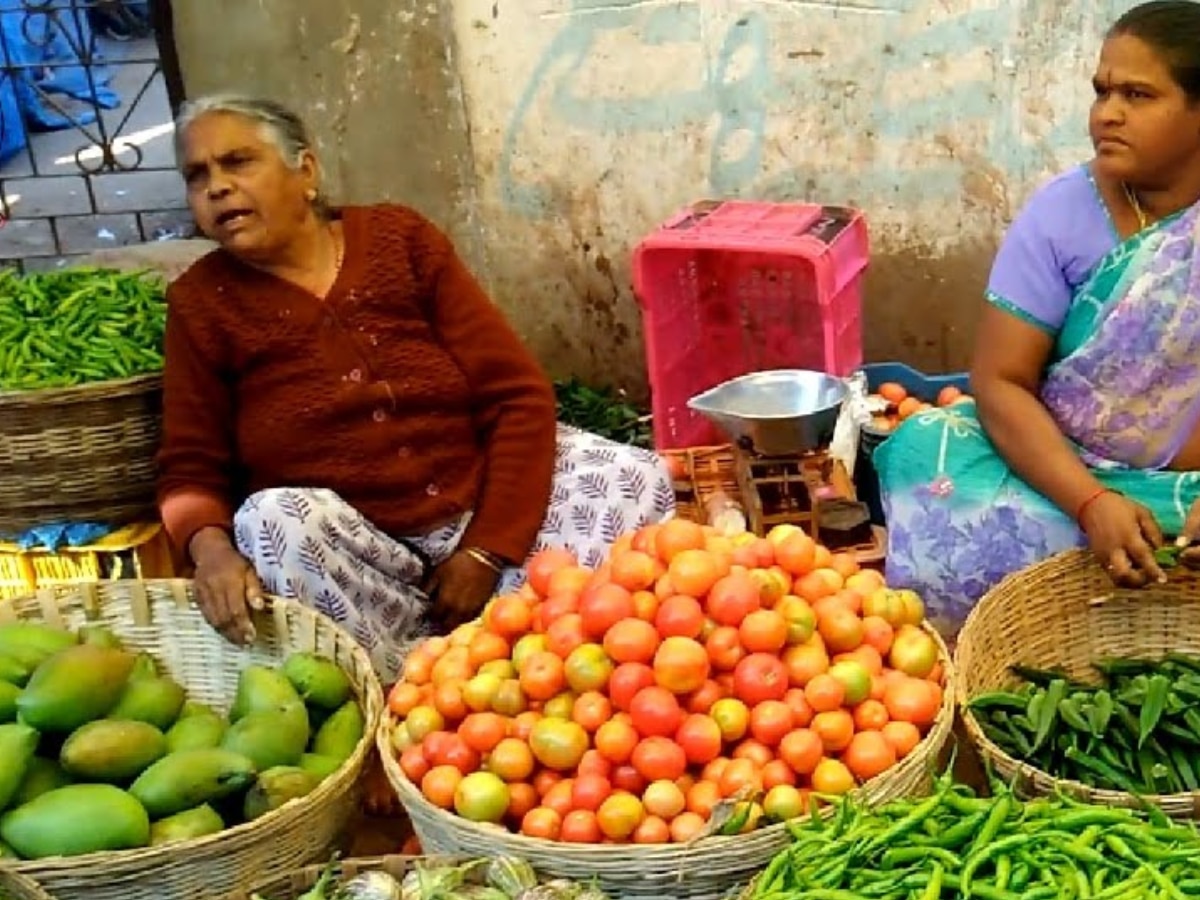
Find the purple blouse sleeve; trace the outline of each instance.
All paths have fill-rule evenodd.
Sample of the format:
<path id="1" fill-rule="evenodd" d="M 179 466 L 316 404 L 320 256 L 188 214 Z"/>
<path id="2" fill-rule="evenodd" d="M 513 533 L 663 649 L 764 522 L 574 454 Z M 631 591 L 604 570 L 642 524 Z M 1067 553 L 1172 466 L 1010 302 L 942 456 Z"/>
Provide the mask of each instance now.
<path id="1" fill-rule="evenodd" d="M 1060 328 L 1071 304 L 1072 288 L 1051 235 L 1062 232 L 1055 225 L 1066 211 L 1044 187 L 1034 195 L 1012 223 L 1001 245 L 993 264 L 986 294 L 988 301 L 999 308 L 1055 335 Z"/>

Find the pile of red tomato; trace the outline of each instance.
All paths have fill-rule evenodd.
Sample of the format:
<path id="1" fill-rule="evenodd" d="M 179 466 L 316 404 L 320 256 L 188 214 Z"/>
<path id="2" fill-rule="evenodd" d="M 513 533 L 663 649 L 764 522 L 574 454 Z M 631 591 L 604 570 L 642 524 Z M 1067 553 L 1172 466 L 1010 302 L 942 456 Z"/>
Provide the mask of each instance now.
<path id="1" fill-rule="evenodd" d="M 426 641 L 413 651 L 387 701 L 394 720 L 392 742 L 404 773 L 429 802 L 475 822 L 492 823 L 532 837 L 569 842 L 685 843 L 704 832 L 715 807 L 724 800 L 748 805 L 745 828 L 806 813 L 809 793 L 840 794 L 882 773 L 913 751 L 940 712 L 943 685 L 937 642 L 921 627 L 923 608 L 915 593 L 888 589 L 878 572 L 860 569 L 852 555 L 831 553 L 798 528 L 780 525 L 766 537 L 727 537 L 694 522 L 675 520 L 621 537 L 602 569 L 587 571 L 565 551 L 543 551 L 530 562 L 528 582 L 517 594 L 495 597 L 478 621 Z"/>

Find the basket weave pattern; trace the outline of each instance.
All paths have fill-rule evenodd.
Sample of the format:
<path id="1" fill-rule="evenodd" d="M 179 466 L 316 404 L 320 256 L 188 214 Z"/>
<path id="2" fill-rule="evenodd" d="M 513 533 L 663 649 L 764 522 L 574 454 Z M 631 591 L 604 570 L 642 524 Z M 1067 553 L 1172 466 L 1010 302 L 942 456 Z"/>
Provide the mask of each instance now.
<path id="1" fill-rule="evenodd" d="M 267 878 L 231 895 L 230 900 L 248 900 L 256 895 L 267 900 L 293 900 L 314 886 L 325 869 L 324 864 L 317 864 Z M 398 855 L 342 859 L 337 866 L 338 877 L 350 879 L 363 872 L 382 870 L 400 880 L 419 864 L 430 867 L 445 863 L 451 865 L 463 862 L 463 860 L 449 857 L 443 858 L 424 856 L 419 857 Z"/>
<path id="2" fill-rule="evenodd" d="M 0 393 L 0 533 L 19 533 L 36 525 L 59 521 L 91 522 L 119 525 L 154 513 L 156 455 L 160 441 L 162 390 L 160 374 L 62 389 Z"/>
<path id="3" fill-rule="evenodd" d="M 739 836 L 713 836 L 685 845 L 578 845 L 533 838 L 470 822 L 431 804 L 402 772 L 391 746 L 391 733 L 396 720 L 386 712 L 380 723 L 377 741 L 385 771 L 410 817 L 424 852 L 445 856 L 472 857 L 510 855 L 526 858 L 541 875 L 579 879 L 584 872 L 597 878 L 599 886 L 611 896 L 632 900 L 669 897 L 673 900 L 716 900 L 748 882 L 791 840 L 785 824 L 777 824 Z M 927 793 L 940 755 L 952 731 L 954 716 L 954 672 L 944 643 L 930 627 L 925 627 L 937 642 L 947 678 L 940 712 L 932 729 L 912 753 L 892 769 L 866 783 L 858 790 L 872 805 Z"/>
<path id="4" fill-rule="evenodd" d="M 188 697 L 224 710 L 232 703 L 240 670 L 252 664 L 278 666 L 292 651 L 315 651 L 335 661 L 349 676 L 366 721 L 365 736 L 348 761 L 307 796 L 251 822 L 200 839 L 135 850 L 17 862 L 8 868 L 32 879 L 59 900 L 160 900 L 166 896 L 199 900 L 223 897 L 272 870 L 304 866 L 328 857 L 357 806 L 357 786 L 383 707 L 382 691 L 366 654 L 353 639 L 325 617 L 297 603 L 270 597 L 267 610 L 254 616 L 258 639 L 246 649 L 228 643 L 206 623 L 195 602 L 191 581 L 175 580 L 119 581 L 40 590 L 36 596 L 0 603 L 0 622 L 19 619 L 75 628 L 87 621 L 107 625 L 130 649 L 149 652 L 187 691 Z"/>
<path id="5" fill-rule="evenodd" d="M 1012 782 L 1024 796 L 1046 795 L 1059 789 L 1092 803 L 1127 807 L 1141 805 L 1131 794 L 1093 788 L 1073 780 L 1057 779 L 1027 763 L 1014 759 L 986 736 L 966 702 L 979 693 L 1016 687 L 1020 680 L 1008 668 L 1015 663 L 1041 668 L 1061 667 L 1073 678 L 1085 681 L 1099 681 L 1091 663 L 1105 657 L 1159 658 L 1169 651 L 1200 653 L 1200 577 L 1185 569 L 1171 570 L 1169 583 L 1140 590 L 1117 589 L 1089 552 L 1073 549 L 1006 578 L 979 600 L 959 634 L 955 654 L 957 698 L 968 734 L 980 755 L 1002 781 Z M 1174 818 L 1200 818 L 1200 792 L 1149 798 Z"/>

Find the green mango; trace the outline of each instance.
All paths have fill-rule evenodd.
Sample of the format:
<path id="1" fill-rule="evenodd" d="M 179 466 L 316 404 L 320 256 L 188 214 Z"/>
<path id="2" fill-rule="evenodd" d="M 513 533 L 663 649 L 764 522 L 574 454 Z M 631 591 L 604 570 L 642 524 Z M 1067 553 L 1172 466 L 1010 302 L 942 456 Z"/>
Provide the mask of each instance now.
<path id="1" fill-rule="evenodd" d="M 105 784 L 73 784 L 50 791 L 0 817 L 0 837 L 26 859 L 37 859 L 143 847 L 149 843 L 150 823 L 146 810 L 133 796 L 117 787 Z"/>
<path id="2" fill-rule="evenodd" d="M 19 723 L 0 724 L 0 810 L 5 809 L 16 796 L 29 765 L 35 754 L 40 737 L 37 731 L 26 725 Z"/>
<path id="3" fill-rule="evenodd" d="M 130 794 L 136 798 L 155 819 L 167 817 L 242 791 L 254 781 L 257 771 L 253 762 L 242 754 L 219 748 L 206 748 L 169 754 L 156 762 L 140 775 L 130 788 Z"/>
<path id="4" fill-rule="evenodd" d="M 0 679 L 0 724 L 15 721 L 17 714 L 17 699 L 21 692 L 21 687 Z"/>
<path id="5" fill-rule="evenodd" d="M 252 821 L 282 806 L 288 801 L 305 796 L 319 785 L 321 779 L 302 768 L 290 766 L 277 766 L 262 772 L 246 795 L 243 812 L 246 821 Z"/>
<path id="6" fill-rule="evenodd" d="M 130 678 L 115 707 L 108 714 L 108 718 L 134 720 L 148 723 L 161 730 L 169 729 L 177 719 L 185 700 L 185 689 L 171 677 Z"/>
<path id="7" fill-rule="evenodd" d="M 306 708 L 300 705 L 274 709 L 258 710 L 248 713 L 233 723 L 220 742 L 223 748 L 242 754 L 253 761 L 258 771 L 263 771 L 276 766 L 295 766 L 304 754 L 310 736 Z"/>
<path id="8" fill-rule="evenodd" d="M 284 707 L 302 704 L 302 700 L 290 681 L 280 672 L 264 666 L 250 665 L 240 673 L 234 700 L 229 716 L 230 721 L 235 723 L 244 716 L 256 711 L 275 710 Z"/>
<path id="9" fill-rule="evenodd" d="M 209 804 L 204 804 L 164 818 L 152 823 L 150 831 L 150 842 L 151 846 L 180 841 L 194 839 L 222 831 L 226 827 L 220 815 Z"/>
<path id="10" fill-rule="evenodd" d="M 124 689 L 134 662 L 134 656 L 121 650 L 90 645 L 75 645 L 56 653 L 37 668 L 17 701 L 18 710 L 21 720 L 40 731 L 71 732 L 82 725 L 105 716 L 116 704 Z"/>
<path id="11" fill-rule="evenodd" d="M 213 707 L 198 701 L 192 700 L 186 700 L 179 713 L 179 719 L 185 719 L 192 716 L 203 715 L 220 715 Z"/>
<path id="12" fill-rule="evenodd" d="M 344 761 L 332 757 L 311 753 L 305 753 L 301 758 L 299 766 L 322 780 L 340 769 Z"/>
<path id="13" fill-rule="evenodd" d="M 166 739 L 159 729 L 145 722 L 132 720 L 102 719 L 84 725 L 71 734 L 64 744 L 60 754 L 60 762 L 64 770 L 74 776 L 92 781 L 121 782 L 132 780 L 167 753 Z"/>
<path id="14" fill-rule="evenodd" d="M 351 695 L 352 685 L 346 673 L 332 661 L 315 653 L 303 652 L 291 654 L 285 661 L 282 671 L 303 700 L 308 704 L 331 710 L 338 709 Z"/>
<path id="15" fill-rule="evenodd" d="M 40 756 L 34 756 L 29 763 L 19 788 L 11 803 L 14 807 L 24 805 L 40 795 L 72 783 L 72 779 L 62 768 L 57 761 Z"/>
<path id="16" fill-rule="evenodd" d="M 223 737 L 228 728 L 228 724 L 225 719 L 215 713 L 190 715 L 179 718 L 166 734 L 168 752 L 177 752 L 181 750 L 210 748 L 220 746 Z"/>
<path id="17" fill-rule="evenodd" d="M 45 624 L 33 622 L 13 622 L 0 625 L 0 655 L 17 655 L 27 659 L 32 655 L 36 657 L 34 665 L 67 648 L 77 644 L 78 640 L 77 636 L 69 631 Z"/>
<path id="18" fill-rule="evenodd" d="M 311 753 L 344 761 L 351 756 L 364 736 L 365 720 L 361 709 L 355 700 L 350 700 L 344 704 L 322 724 L 313 741 Z"/>

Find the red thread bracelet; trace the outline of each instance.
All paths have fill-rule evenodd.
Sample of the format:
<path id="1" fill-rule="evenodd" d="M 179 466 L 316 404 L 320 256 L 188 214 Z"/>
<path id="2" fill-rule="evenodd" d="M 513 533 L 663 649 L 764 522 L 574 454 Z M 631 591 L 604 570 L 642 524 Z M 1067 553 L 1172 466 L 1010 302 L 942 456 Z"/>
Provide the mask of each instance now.
<path id="1" fill-rule="evenodd" d="M 1075 516 L 1076 523 L 1082 529 L 1082 518 L 1088 507 L 1095 501 L 1104 495 L 1115 492 L 1107 488 L 1100 488 L 1083 501 L 1079 507 Z"/>

